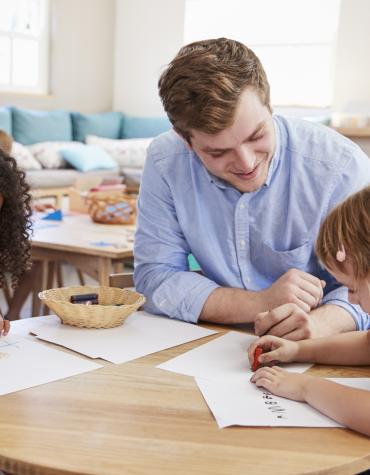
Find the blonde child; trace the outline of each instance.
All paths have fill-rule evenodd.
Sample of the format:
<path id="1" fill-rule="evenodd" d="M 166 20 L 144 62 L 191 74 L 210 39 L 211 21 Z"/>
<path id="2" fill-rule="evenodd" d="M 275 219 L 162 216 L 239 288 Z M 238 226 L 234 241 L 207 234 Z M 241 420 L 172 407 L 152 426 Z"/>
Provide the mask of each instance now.
<path id="1" fill-rule="evenodd" d="M 333 210 L 322 224 L 316 244 L 316 252 L 321 262 L 338 281 L 348 288 L 350 302 L 361 306 L 365 312 L 370 312 L 370 186 L 353 195 Z M 304 374 L 289 373 L 276 366 L 270 367 L 265 366 L 257 370 L 252 377 L 251 381 L 277 395 L 291 399 L 306 402 L 331 418 L 350 428 L 370 436 L 370 392 L 341 385 L 319 378 Z M 323 338 L 295 342 L 272 336 L 263 336 L 248 348 L 248 355 L 252 365 L 256 346 L 262 347 L 264 353 L 258 357 L 260 364 L 270 364 L 274 362 L 309 362 L 336 365 L 370 365 L 370 331 L 356 331 Z"/>

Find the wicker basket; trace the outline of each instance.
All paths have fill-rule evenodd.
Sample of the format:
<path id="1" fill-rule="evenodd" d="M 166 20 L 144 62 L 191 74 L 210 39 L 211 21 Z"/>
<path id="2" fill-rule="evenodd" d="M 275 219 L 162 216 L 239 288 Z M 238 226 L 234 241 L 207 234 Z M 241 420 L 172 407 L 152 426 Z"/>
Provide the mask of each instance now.
<path id="1" fill-rule="evenodd" d="M 109 328 L 121 325 L 126 318 L 144 304 L 145 298 L 143 295 L 129 289 L 122 289 L 113 287 L 95 286 L 73 286 L 46 290 L 39 293 L 39 297 L 54 313 L 60 317 L 63 323 L 79 327 L 96 328 Z M 87 294 L 90 293 L 98 293 L 99 305 L 74 304 L 70 302 L 71 295 Z"/>
<path id="2" fill-rule="evenodd" d="M 86 201 L 90 216 L 94 222 L 108 224 L 134 224 L 136 219 L 136 199 L 133 197 L 121 191 L 94 191 L 87 194 Z"/>

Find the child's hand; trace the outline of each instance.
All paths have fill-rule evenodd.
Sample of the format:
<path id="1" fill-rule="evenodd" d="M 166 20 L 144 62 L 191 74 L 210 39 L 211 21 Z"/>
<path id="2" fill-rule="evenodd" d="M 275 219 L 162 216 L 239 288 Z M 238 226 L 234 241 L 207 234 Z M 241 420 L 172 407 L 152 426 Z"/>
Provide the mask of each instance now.
<path id="1" fill-rule="evenodd" d="M 275 395 L 298 401 L 306 401 L 305 396 L 307 384 L 314 378 L 308 375 L 288 372 L 278 367 L 264 367 L 257 370 L 251 378 L 251 382 L 255 383 L 259 387 L 263 387 Z"/>
<path id="2" fill-rule="evenodd" d="M 258 358 L 258 362 L 261 364 L 267 364 L 273 362 L 289 362 L 294 361 L 298 353 L 299 345 L 297 342 L 292 341 L 273 336 L 267 335 L 260 338 L 250 345 L 248 349 L 248 356 L 251 366 L 253 365 L 254 357 L 254 353 L 257 346 L 262 348 L 264 352 Z"/>
<path id="3" fill-rule="evenodd" d="M 0 315 L 0 336 L 2 335 L 4 336 L 8 334 L 9 332 L 10 326 L 10 322 L 7 320 L 3 319 L 2 315 L 1 317 Z"/>

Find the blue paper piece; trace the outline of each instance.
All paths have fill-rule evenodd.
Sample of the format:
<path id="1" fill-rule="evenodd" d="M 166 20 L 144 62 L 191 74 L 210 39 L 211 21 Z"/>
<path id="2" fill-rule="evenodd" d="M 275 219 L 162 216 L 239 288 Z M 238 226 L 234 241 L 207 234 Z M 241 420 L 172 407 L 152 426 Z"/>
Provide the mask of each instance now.
<path id="1" fill-rule="evenodd" d="M 42 219 L 45 220 L 62 221 L 63 217 L 62 212 L 61 210 L 57 210 L 55 211 L 50 213 L 43 217 Z"/>

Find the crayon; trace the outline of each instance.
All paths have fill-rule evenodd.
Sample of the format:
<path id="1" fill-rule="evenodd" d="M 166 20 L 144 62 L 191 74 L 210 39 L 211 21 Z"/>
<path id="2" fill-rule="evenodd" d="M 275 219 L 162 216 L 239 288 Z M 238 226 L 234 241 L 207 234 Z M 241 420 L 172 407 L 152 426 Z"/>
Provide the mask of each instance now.
<path id="1" fill-rule="evenodd" d="M 252 371 L 256 371 L 258 368 L 260 364 L 258 360 L 259 356 L 263 353 L 263 349 L 262 348 L 257 346 L 254 353 L 254 359 L 252 367 Z"/>

